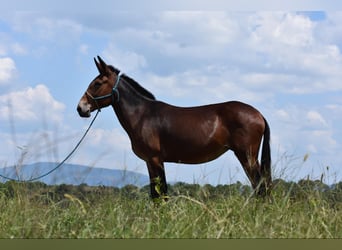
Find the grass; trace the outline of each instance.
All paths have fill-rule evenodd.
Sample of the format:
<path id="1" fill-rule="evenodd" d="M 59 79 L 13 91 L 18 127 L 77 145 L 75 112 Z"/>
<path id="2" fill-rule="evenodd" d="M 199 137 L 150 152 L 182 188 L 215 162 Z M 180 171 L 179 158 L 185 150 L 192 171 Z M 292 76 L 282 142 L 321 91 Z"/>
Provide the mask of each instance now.
<path id="1" fill-rule="evenodd" d="M 168 202 L 153 203 L 149 198 L 145 189 L 140 190 L 134 187 L 123 189 L 81 187 L 76 187 L 72 190 L 66 188 L 45 186 L 37 188 L 33 188 L 25 184 L 11 183 L 4 188 L 0 189 L 0 238 L 342 238 L 342 218 L 340 193 L 335 190 L 331 191 L 330 196 L 320 191 L 302 188 L 294 192 L 293 189 L 286 189 L 281 185 L 275 189 L 271 198 L 267 199 L 257 199 L 247 192 L 241 193 L 231 191 L 227 193 L 217 192 L 217 188 L 201 187 L 197 186 L 194 192 L 184 188 L 174 191 Z"/>

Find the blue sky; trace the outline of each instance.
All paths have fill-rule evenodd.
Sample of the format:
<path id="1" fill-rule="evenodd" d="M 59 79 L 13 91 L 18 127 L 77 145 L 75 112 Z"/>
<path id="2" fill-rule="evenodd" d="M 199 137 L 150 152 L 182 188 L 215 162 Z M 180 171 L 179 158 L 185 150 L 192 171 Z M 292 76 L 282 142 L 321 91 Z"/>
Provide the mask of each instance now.
<path id="1" fill-rule="evenodd" d="M 67 8 L 62 3 L 36 8 L 37 0 L 28 6 L 16 5 L 16 1 L 10 2 L 0 13 L 0 167 L 13 165 L 21 160 L 25 163 L 40 161 L 60 161 L 75 145 L 90 121 L 79 117 L 76 111 L 77 104 L 90 81 L 98 74 L 92 58 L 99 54 L 108 62 L 137 80 L 160 100 L 182 106 L 190 106 L 232 100 L 238 100 L 251 104 L 263 113 L 271 125 L 274 178 L 297 179 L 309 177 L 313 179 L 322 178 L 328 184 L 342 179 L 342 158 L 339 154 L 342 142 L 342 95 L 342 13 L 329 6 L 326 11 L 305 11 L 291 7 L 289 11 L 260 10 L 238 11 L 200 11 L 191 9 L 171 11 L 160 9 L 138 11 L 127 4 L 121 10 L 110 4 L 103 13 L 97 5 L 82 5 L 82 9 Z M 69 162 L 108 168 L 132 170 L 147 174 L 146 164 L 132 153 L 127 135 L 120 126 L 111 108 L 102 111 L 88 137 Z M 186 165 L 166 164 L 167 180 L 172 181 L 183 181 L 214 184 L 240 181 L 248 183 L 241 167 L 231 151 L 213 162 L 192 166 Z"/>

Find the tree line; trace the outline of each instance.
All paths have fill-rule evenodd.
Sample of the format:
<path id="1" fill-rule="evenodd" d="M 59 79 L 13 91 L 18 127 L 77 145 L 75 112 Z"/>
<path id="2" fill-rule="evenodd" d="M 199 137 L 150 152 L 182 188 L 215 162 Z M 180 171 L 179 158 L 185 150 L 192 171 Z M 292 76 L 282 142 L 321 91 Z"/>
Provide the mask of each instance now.
<path id="1" fill-rule="evenodd" d="M 56 185 L 48 185 L 42 182 L 29 182 L 25 183 L 9 181 L 4 183 L 0 183 L 0 196 L 4 196 L 9 199 L 17 197 L 19 195 L 25 195 L 30 198 L 35 199 L 57 202 L 65 199 L 65 194 L 73 195 L 79 199 L 96 202 L 102 198 L 115 197 L 121 197 L 129 199 L 148 199 L 150 190 L 149 184 L 143 187 L 138 187 L 134 185 L 127 185 L 121 188 L 108 186 L 88 186 L 87 184 L 75 185 L 64 184 Z M 287 197 L 294 200 L 307 200 L 309 195 L 319 197 L 325 200 L 330 204 L 342 207 L 342 182 L 337 183 L 332 185 L 328 185 L 319 180 L 314 180 L 304 179 L 297 182 L 287 181 L 281 179 L 273 180 L 273 187 L 272 194 L 274 195 Z M 208 184 L 203 185 L 178 182 L 177 183 L 168 185 L 168 193 L 170 197 L 174 197 L 183 195 L 205 201 L 225 198 L 229 199 L 229 197 L 234 196 L 250 197 L 253 191 L 249 185 L 245 185 L 239 182 L 233 184 L 219 185 L 215 186 Z"/>

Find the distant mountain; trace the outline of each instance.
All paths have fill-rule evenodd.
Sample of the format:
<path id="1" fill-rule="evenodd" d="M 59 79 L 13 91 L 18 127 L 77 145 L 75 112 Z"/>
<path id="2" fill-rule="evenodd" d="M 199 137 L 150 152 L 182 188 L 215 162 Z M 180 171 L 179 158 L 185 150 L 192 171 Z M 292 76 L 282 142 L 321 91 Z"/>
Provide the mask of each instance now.
<path id="1" fill-rule="evenodd" d="M 38 181 L 51 185 L 67 184 L 78 185 L 84 183 L 90 186 L 101 186 L 99 185 L 121 187 L 130 184 L 140 187 L 149 184 L 149 177 L 145 175 L 131 171 L 100 168 L 91 167 L 82 165 L 68 164 L 64 164 L 54 172 Z M 0 174 L 11 178 L 18 179 L 16 172 L 18 171 L 21 180 L 27 180 L 41 175 L 46 173 L 58 165 L 58 163 L 44 162 L 24 165 L 19 169 L 17 170 L 13 167 L 0 168 Z M 4 178 L 0 177 L 0 182 L 6 182 Z"/>

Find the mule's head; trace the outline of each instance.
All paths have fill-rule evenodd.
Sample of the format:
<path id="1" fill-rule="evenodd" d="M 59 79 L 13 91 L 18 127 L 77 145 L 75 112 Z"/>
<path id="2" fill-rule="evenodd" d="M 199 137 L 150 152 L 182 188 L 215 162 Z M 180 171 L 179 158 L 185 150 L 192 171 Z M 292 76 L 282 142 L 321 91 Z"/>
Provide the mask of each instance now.
<path id="1" fill-rule="evenodd" d="M 95 110 L 103 108 L 108 106 L 112 104 L 114 98 L 113 93 L 114 86 L 118 77 L 119 71 L 112 66 L 107 65 L 98 55 L 98 61 L 94 58 L 95 63 L 98 70 L 99 74 L 89 85 L 85 93 L 81 98 L 78 104 L 77 109 L 78 112 L 81 117 L 90 117 L 91 113 Z"/>

